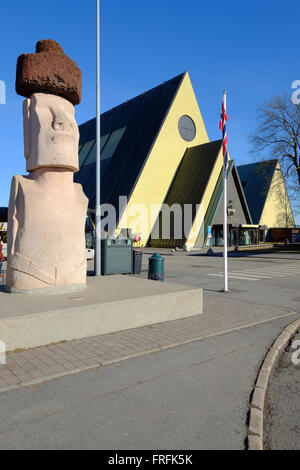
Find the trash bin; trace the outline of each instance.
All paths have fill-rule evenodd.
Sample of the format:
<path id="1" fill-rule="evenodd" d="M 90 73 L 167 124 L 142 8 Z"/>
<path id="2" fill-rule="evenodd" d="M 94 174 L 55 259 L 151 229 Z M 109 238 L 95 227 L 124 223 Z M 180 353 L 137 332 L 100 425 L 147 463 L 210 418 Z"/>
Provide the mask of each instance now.
<path id="1" fill-rule="evenodd" d="M 133 250 L 133 274 L 141 274 L 142 264 L 142 258 L 143 254 L 142 250 Z"/>
<path id="2" fill-rule="evenodd" d="M 102 240 L 102 254 L 101 258 L 102 266 L 102 275 L 119 274 L 132 274 L 132 263 L 133 257 L 132 252 L 133 244 L 131 238 L 124 239 L 114 238 L 107 238 Z"/>
<path id="3" fill-rule="evenodd" d="M 158 253 L 155 253 L 151 258 L 150 256 L 149 260 L 148 279 L 164 282 L 164 258 Z"/>

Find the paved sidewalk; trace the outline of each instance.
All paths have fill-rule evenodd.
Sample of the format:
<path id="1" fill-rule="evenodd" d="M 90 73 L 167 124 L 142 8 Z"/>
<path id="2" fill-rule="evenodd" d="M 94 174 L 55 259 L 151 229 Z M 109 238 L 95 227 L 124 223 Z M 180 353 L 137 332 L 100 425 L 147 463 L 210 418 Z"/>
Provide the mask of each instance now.
<path id="1" fill-rule="evenodd" d="M 296 316 L 287 316 L 252 327 L 240 329 L 230 333 L 206 338 L 135 358 L 64 377 L 34 386 L 22 388 L 0 395 L 0 449 L 36 450 L 41 449 L 102 449 L 106 450 L 179 449 L 220 449 L 244 449 L 247 432 L 246 421 L 250 394 L 261 363 L 269 347 L 285 327 L 294 320 Z"/>
<path id="2" fill-rule="evenodd" d="M 93 368 L 156 351 L 161 350 L 200 339 L 210 337 L 245 328 L 291 315 L 291 319 L 294 313 L 286 309 L 272 307 L 242 302 L 226 298 L 226 294 L 215 296 L 208 295 L 205 299 L 205 314 L 124 331 L 78 340 L 45 346 L 25 351 L 15 352 L 7 354 L 7 364 L 0 366 L 0 393 L 13 389 L 38 383 L 55 378 Z"/>

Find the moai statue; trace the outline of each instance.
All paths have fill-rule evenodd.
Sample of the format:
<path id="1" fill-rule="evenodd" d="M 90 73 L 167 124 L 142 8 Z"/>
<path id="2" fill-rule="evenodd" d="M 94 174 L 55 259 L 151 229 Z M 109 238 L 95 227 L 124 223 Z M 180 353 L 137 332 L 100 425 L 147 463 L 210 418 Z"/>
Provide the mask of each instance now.
<path id="1" fill-rule="evenodd" d="M 82 186 L 73 182 L 73 173 L 78 171 L 78 152 L 79 132 L 75 117 L 74 105 L 79 104 L 81 100 L 81 73 L 75 62 L 65 55 L 59 44 L 52 40 L 38 41 L 35 54 L 25 54 L 19 57 L 17 65 L 16 90 L 18 94 L 27 98 L 23 105 L 24 133 L 24 150 L 26 161 L 27 176 L 14 176 L 12 181 L 8 217 L 8 244 L 7 289 L 13 293 L 54 293 L 83 288 L 86 284 L 85 225 L 88 201 L 83 192 Z"/>

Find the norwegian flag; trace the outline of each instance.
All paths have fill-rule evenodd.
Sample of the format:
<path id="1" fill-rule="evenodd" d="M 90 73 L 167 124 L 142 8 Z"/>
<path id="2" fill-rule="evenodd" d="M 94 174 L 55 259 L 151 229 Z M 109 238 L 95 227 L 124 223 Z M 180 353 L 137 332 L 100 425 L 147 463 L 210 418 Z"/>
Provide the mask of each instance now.
<path id="1" fill-rule="evenodd" d="M 228 162 L 227 141 L 226 121 L 228 121 L 228 117 L 226 113 L 226 92 L 224 92 L 223 97 L 222 108 L 221 112 L 220 129 L 222 131 L 223 137 L 223 146 L 222 144 L 223 150 L 224 167 L 226 171 L 228 168 Z"/>

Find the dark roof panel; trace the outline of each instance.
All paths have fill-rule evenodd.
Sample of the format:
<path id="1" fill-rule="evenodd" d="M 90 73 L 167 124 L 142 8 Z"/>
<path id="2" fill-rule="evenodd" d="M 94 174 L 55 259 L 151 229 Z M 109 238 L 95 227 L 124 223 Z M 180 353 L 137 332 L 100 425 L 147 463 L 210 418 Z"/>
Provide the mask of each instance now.
<path id="1" fill-rule="evenodd" d="M 211 142 L 193 147 L 187 149 L 182 159 L 166 197 L 164 203 L 170 207 L 174 204 L 178 204 L 183 208 L 185 204 L 192 204 L 193 212 L 193 222 L 196 214 L 196 205 L 201 203 L 211 175 L 221 149 L 222 140 Z M 150 246 L 164 246 L 169 247 L 183 245 L 186 239 L 178 240 L 171 238 L 167 240 L 163 239 L 155 239 L 149 240 Z M 173 226 L 170 233 L 175 232 L 180 233 L 180 228 Z"/>
<path id="2" fill-rule="evenodd" d="M 103 136 L 121 128 L 126 128 L 111 158 L 102 165 L 105 171 L 101 172 L 101 202 L 106 203 L 112 203 L 118 210 L 118 199 L 119 195 L 130 197 L 156 137 L 183 78 L 185 74 L 182 74 L 106 112 L 101 115 L 101 135 Z M 82 183 L 85 193 L 94 194 L 89 201 L 89 207 L 94 209 L 95 199 L 96 166 L 94 162 L 93 169 L 88 180 L 86 178 L 87 170 L 82 166 L 75 177 L 76 181 Z M 96 119 L 93 119 L 79 126 L 80 134 L 80 145 L 96 139 Z M 89 191 L 86 190 L 85 185 L 89 185 Z M 94 189 L 91 191 L 92 185 Z"/>
<path id="3" fill-rule="evenodd" d="M 254 224 L 259 224 L 262 213 L 272 180 L 278 160 L 274 159 L 272 160 L 264 161 L 245 165 L 241 165 L 237 167 L 239 175 L 247 202 L 252 218 Z"/>
<path id="4" fill-rule="evenodd" d="M 165 203 L 172 205 L 173 203 L 186 204 L 199 204 L 202 200 L 207 185 L 221 148 L 222 143 L 221 139 L 216 141 L 192 147 L 187 149 L 176 174 L 175 178 L 166 198 Z"/>
<path id="5" fill-rule="evenodd" d="M 122 167 L 115 182 L 114 186 L 109 188 L 110 192 L 109 199 L 112 204 L 116 206 L 118 195 L 125 195 L 129 198 L 133 189 L 146 162 L 149 153 L 177 90 L 180 80 L 174 79 L 149 92 L 148 96 L 144 96 L 143 105 L 138 108 L 131 125 L 127 127 L 128 137 L 128 141 L 124 140 L 120 145 L 113 158 L 111 166 L 108 170 L 108 174 L 117 172 L 117 168 Z M 106 183 L 108 187 L 110 178 L 108 177 Z M 111 179 L 113 179 L 113 174 L 111 174 Z"/>
<path id="6" fill-rule="evenodd" d="M 235 214 L 228 219 L 228 223 L 235 224 L 252 224 L 251 216 L 237 171 L 234 160 L 230 160 L 229 163 L 227 174 L 228 181 L 227 192 L 228 201 L 232 200 L 235 210 Z M 208 207 L 204 220 L 204 233 L 207 237 L 208 230 L 208 226 L 214 226 L 212 225 L 223 223 L 223 169 L 221 169 L 219 177 L 213 194 Z"/>

